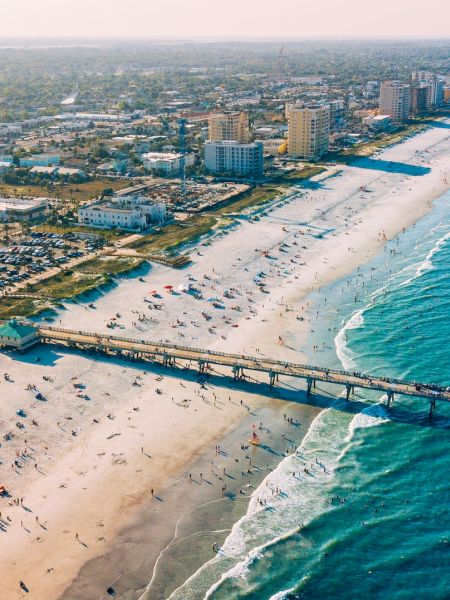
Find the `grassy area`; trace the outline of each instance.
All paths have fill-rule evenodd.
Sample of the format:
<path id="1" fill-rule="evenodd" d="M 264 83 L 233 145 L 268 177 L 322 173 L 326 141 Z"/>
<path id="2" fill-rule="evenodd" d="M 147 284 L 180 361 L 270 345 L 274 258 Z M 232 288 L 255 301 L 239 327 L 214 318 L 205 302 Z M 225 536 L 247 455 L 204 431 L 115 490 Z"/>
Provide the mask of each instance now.
<path id="1" fill-rule="evenodd" d="M 78 266 L 76 271 L 66 270 L 42 282 L 27 286 L 26 293 L 35 294 L 37 298 L 25 298 L 3 297 L 0 303 L 0 319 L 6 319 L 16 316 L 28 317 L 36 315 L 53 306 L 57 301 L 72 298 L 102 286 L 111 282 L 113 276 L 132 270 L 142 264 L 143 259 L 135 257 L 122 257 L 108 258 L 95 258 Z"/>
<path id="2" fill-rule="evenodd" d="M 4 320 L 19 316 L 26 316 L 28 317 L 33 316 L 45 310 L 47 306 L 45 302 L 41 300 L 29 298 L 14 298 L 2 297 L 0 304 L 0 320 Z"/>
<path id="3" fill-rule="evenodd" d="M 186 220 L 181 224 L 178 223 L 167 226 L 158 234 L 154 233 L 143 237 L 128 245 L 128 247 L 134 249 L 140 254 L 145 255 L 151 253 L 171 253 L 175 252 L 177 248 L 184 244 L 191 243 L 203 235 L 211 231 L 213 227 L 217 224 L 217 219 L 209 215 L 196 215 Z"/>
<path id="4" fill-rule="evenodd" d="M 74 297 L 81 294 L 92 290 L 110 282 L 113 276 L 129 271 L 137 267 L 142 263 L 142 259 L 134 257 L 126 257 L 108 258 L 96 258 L 81 264 L 76 269 L 76 271 L 66 270 L 40 283 L 27 287 L 27 291 L 54 300 L 60 300 Z"/>
<path id="5" fill-rule="evenodd" d="M 32 286 L 27 290 L 33 293 L 40 294 L 52 300 L 61 300 L 71 298 L 90 291 L 108 283 L 110 279 L 108 276 L 99 274 L 77 273 L 69 270 L 63 272 L 48 279 L 41 283 Z"/>
<path id="6" fill-rule="evenodd" d="M 122 256 L 124 257 L 97 258 L 84 262 L 77 267 L 77 272 L 90 274 L 114 276 L 131 270 L 141 265 L 144 261 L 144 259 L 134 257 Z"/>
<path id="7" fill-rule="evenodd" d="M 298 170 L 293 171 L 289 173 L 280 177 L 279 181 L 285 183 L 289 183 L 294 184 L 294 183 L 303 181 L 319 174 L 325 171 L 325 167 L 314 165 L 306 165 Z"/>
<path id="8" fill-rule="evenodd" d="M 105 188 L 111 188 L 115 191 L 126 187 L 127 183 L 119 180 L 95 180 L 76 184 L 69 184 L 53 186 L 23 185 L 9 185 L 0 181 L 0 194 L 8 196 L 41 196 L 54 198 L 58 198 L 71 201 L 77 204 L 91 199 L 100 195 Z"/>
<path id="9" fill-rule="evenodd" d="M 130 235 L 130 233 L 117 230 L 110 230 L 102 229 L 86 226 L 78 226 L 74 225 L 72 226 L 54 225 L 44 224 L 33 227 L 33 231 L 47 233 L 58 233 L 62 234 L 71 233 L 87 233 L 102 236 L 108 239 L 118 239 Z"/>
<path id="10" fill-rule="evenodd" d="M 248 192 L 235 201 L 219 209 L 212 214 L 225 215 L 232 213 L 241 212 L 246 209 L 255 206 L 274 200 L 280 193 L 280 190 L 274 186 L 259 186 Z"/>

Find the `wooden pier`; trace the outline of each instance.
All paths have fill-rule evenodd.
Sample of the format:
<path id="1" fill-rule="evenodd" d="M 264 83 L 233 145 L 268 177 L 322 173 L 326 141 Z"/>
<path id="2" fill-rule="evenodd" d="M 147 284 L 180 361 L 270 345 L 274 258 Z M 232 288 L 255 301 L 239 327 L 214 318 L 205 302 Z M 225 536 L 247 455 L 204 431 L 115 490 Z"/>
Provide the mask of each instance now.
<path id="1" fill-rule="evenodd" d="M 356 387 L 386 393 L 388 408 L 394 400 L 395 395 L 405 395 L 429 399 L 431 415 L 437 400 L 450 401 L 450 389 L 428 384 L 367 375 L 354 372 L 343 371 L 252 356 L 219 352 L 172 344 L 127 338 L 113 335 L 64 329 L 47 326 L 38 326 L 38 336 L 41 343 L 64 345 L 75 348 L 119 355 L 134 359 L 144 358 L 168 366 L 185 363 L 190 367 L 194 365 L 200 373 L 206 373 L 212 364 L 229 368 L 235 379 L 245 379 L 245 371 L 253 371 L 268 374 L 270 386 L 274 386 L 280 375 L 306 379 L 308 394 L 312 394 L 317 381 L 340 385 L 346 389 L 346 396 L 348 400 Z"/>

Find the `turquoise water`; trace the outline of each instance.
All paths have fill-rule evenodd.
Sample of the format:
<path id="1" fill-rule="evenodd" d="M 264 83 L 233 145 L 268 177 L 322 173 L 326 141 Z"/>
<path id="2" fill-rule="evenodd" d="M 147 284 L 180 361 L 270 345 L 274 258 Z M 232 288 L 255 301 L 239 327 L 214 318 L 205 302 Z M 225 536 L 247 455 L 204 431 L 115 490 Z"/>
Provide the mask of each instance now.
<path id="1" fill-rule="evenodd" d="M 339 399 L 316 419 L 296 455 L 285 459 L 255 494 L 247 515 L 236 524 L 223 547 L 222 554 L 202 567 L 185 585 L 172 595 L 173 599 L 210 598 L 215 600 L 250 599 L 379 599 L 398 600 L 430 598 L 438 600 L 450 597 L 450 407 L 439 401 L 432 421 L 428 415 L 428 405 L 424 400 L 400 398 L 388 413 L 379 395 L 359 391 L 351 403 Z M 312 344 L 326 339 L 325 350 L 314 358 L 317 363 L 450 386 L 450 194 L 438 201 L 432 213 L 388 245 L 381 257 L 346 281 L 339 282 L 319 295 L 319 315 Z M 256 498 L 267 498 L 267 506 L 261 510 Z M 276 485 L 283 491 L 279 496 L 271 494 Z M 311 474 L 302 472 L 306 463 Z"/>

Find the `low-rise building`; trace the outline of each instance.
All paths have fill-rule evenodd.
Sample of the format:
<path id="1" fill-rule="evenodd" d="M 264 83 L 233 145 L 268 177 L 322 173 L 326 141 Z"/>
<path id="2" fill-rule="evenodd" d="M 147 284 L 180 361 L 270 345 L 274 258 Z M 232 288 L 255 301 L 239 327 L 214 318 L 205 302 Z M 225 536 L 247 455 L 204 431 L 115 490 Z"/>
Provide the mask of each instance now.
<path id="1" fill-rule="evenodd" d="M 61 121 L 75 120 L 92 122 L 96 123 L 107 122 L 111 123 L 118 122 L 125 122 L 131 120 L 131 115 L 124 113 L 119 114 L 101 113 L 86 113 L 84 112 L 70 113 L 66 112 L 55 116 L 54 119 Z"/>
<path id="2" fill-rule="evenodd" d="M 35 166 L 30 169 L 30 174 L 35 175 L 46 175 L 50 176 L 55 175 L 57 171 L 57 167 L 53 166 Z"/>
<path id="3" fill-rule="evenodd" d="M 392 118 L 388 115 L 371 115 L 366 117 L 362 121 L 363 125 L 367 126 L 367 127 L 375 132 L 384 131 L 389 128 L 392 124 Z"/>
<path id="4" fill-rule="evenodd" d="M 45 215 L 48 207 L 48 199 L 40 197 L 38 198 L 4 198 L 0 197 L 0 221 L 7 221 L 11 220 L 16 221 L 26 221 L 39 218 Z"/>
<path id="5" fill-rule="evenodd" d="M 254 130 L 255 138 L 256 140 L 260 140 L 273 138 L 279 135 L 279 128 L 268 126 L 262 126 L 264 127 L 259 127 Z"/>
<path id="6" fill-rule="evenodd" d="M 264 148 L 262 142 L 244 143 L 239 143 L 235 141 L 206 141 L 204 149 L 205 168 L 212 173 L 229 173 L 235 175 L 256 178 L 263 176 L 264 172 L 264 157 L 263 159 Z"/>
<path id="7" fill-rule="evenodd" d="M 76 168 L 63 167 L 51 166 L 35 166 L 30 169 L 30 174 L 36 174 L 52 176 L 59 177 L 67 177 L 76 176 L 81 178 L 85 178 L 86 176 L 83 170 Z"/>
<path id="8" fill-rule="evenodd" d="M 57 175 L 61 177 L 72 177 L 74 176 L 82 178 L 86 177 L 86 175 L 82 169 L 69 167 L 58 167 L 57 171 Z"/>
<path id="9" fill-rule="evenodd" d="M 129 195 L 131 196 L 115 196 L 110 198 L 97 200 L 84 206 L 78 210 L 78 220 L 80 224 L 85 225 L 102 228 L 115 228 L 139 231 L 148 229 L 151 224 L 164 224 L 166 219 L 166 204 L 163 202 L 156 202 L 146 197 Z"/>
<path id="10" fill-rule="evenodd" d="M 38 154 L 20 158 L 20 167 L 31 167 L 38 166 L 40 167 L 55 166 L 60 164 L 61 157 L 59 155 L 45 154 Z"/>
<path id="11" fill-rule="evenodd" d="M 287 140 L 283 138 L 275 138 L 273 139 L 263 140 L 263 144 L 264 152 L 265 153 L 271 156 L 276 156 L 281 155 L 286 153 L 287 149 Z"/>
<path id="12" fill-rule="evenodd" d="M 15 349 L 21 351 L 29 348 L 39 342 L 38 329 L 29 323 L 21 322 L 15 319 L 12 319 L 0 326 L 0 347 Z"/>
<path id="13" fill-rule="evenodd" d="M 143 165 L 146 170 L 153 173 L 165 176 L 170 176 L 179 175 L 180 171 L 183 154 L 179 153 L 171 153 L 151 152 L 142 155 Z M 185 166 L 188 167 L 193 165 L 195 160 L 193 154 L 184 154 Z"/>

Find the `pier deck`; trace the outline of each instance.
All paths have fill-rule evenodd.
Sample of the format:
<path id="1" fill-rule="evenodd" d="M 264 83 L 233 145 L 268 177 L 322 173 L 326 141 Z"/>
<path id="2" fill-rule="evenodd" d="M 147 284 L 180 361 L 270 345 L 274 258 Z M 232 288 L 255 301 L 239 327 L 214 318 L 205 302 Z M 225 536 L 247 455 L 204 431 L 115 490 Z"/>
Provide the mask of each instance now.
<path id="1" fill-rule="evenodd" d="M 107 353 L 121 354 L 135 358 L 143 357 L 161 362 L 165 365 L 175 365 L 177 361 L 187 362 L 198 366 L 199 372 L 206 372 L 210 365 L 217 365 L 230 368 L 236 379 L 245 378 L 244 371 L 254 371 L 268 374 L 270 386 L 274 385 L 280 376 L 289 376 L 306 380 L 309 394 L 315 386 L 316 381 L 320 381 L 345 386 L 347 399 L 355 388 L 363 388 L 386 393 L 388 407 L 396 394 L 425 398 L 430 400 L 430 412 L 435 406 L 436 399 L 450 401 L 450 390 L 439 386 L 415 382 L 409 382 L 396 379 L 373 376 L 352 372 L 329 369 L 303 364 L 299 364 L 259 357 L 206 350 L 165 343 L 156 343 L 151 341 L 134 339 L 105 334 L 64 329 L 44 326 L 40 326 L 37 331 L 41 343 L 55 343 L 83 349 L 91 349 Z"/>

